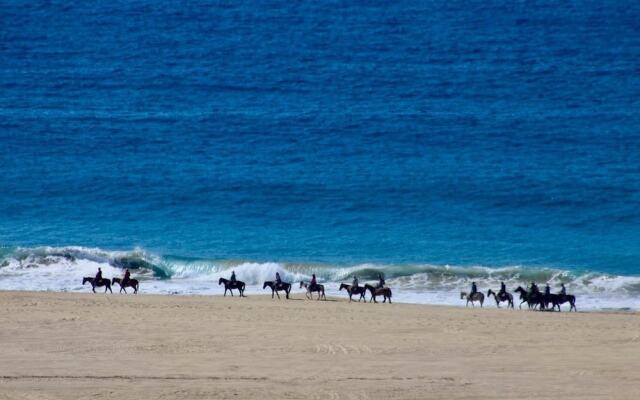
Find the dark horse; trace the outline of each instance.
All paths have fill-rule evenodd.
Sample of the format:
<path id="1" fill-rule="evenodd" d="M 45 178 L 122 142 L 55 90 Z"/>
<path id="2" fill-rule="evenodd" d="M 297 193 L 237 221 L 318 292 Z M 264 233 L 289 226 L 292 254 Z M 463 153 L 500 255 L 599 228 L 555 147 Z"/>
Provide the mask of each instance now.
<path id="1" fill-rule="evenodd" d="M 371 295 L 371 300 L 370 298 L 369 302 L 374 301 L 374 303 L 377 303 L 376 297 L 379 296 L 383 296 L 384 298 L 383 303 L 385 303 L 388 298 L 390 305 L 391 303 L 392 292 L 390 288 L 386 287 L 381 288 L 377 288 L 369 284 L 365 284 L 364 286 L 365 290 L 369 290 Z"/>
<path id="2" fill-rule="evenodd" d="M 292 286 L 291 284 L 286 282 L 282 282 L 279 284 L 277 284 L 273 281 L 265 281 L 263 286 L 263 290 L 264 289 L 268 287 L 271 288 L 272 292 L 272 298 L 274 298 L 274 292 L 277 296 L 279 300 L 280 298 L 278 291 L 285 291 L 286 295 L 286 298 L 289 299 L 289 296 Z"/>
<path id="3" fill-rule="evenodd" d="M 123 286 L 122 283 L 122 279 L 120 278 L 114 277 L 112 280 L 111 285 L 119 284 L 121 287 L 120 292 L 124 291 L 126 295 L 127 291 L 126 293 L 126 287 L 130 287 L 134 289 L 134 294 L 137 294 L 139 285 L 139 281 L 136 279 L 129 279 L 127 283 Z"/>
<path id="4" fill-rule="evenodd" d="M 237 281 L 233 282 L 224 278 L 220 278 L 219 281 L 219 285 L 224 284 L 225 288 L 224 296 L 226 296 L 227 291 L 231 292 L 231 296 L 233 296 L 233 289 L 237 289 L 240 293 L 240 297 L 247 297 L 244 294 L 245 287 L 245 283 L 241 281 Z"/>
<path id="5" fill-rule="evenodd" d="M 487 298 L 493 296 L 496 302 L 497 307 L 500 308 L 499 302 L 508 302 L 507 308 L 511 307 L 512 309 L 514 308 L 513 297 L 510 293 L 506 292 L 500 294 L 495 292 L 490 289 L 489 289 L 487 294 Z"/>
<path id="6" fill-rule="evenodd" d="M 569 311 L 573 310 L 577 312 L 577 309 L 575 305 L 575 296 L 571 295 L 553 294 L 543 295 L 543 300 L 545 304 L 545 308 L 549 309 L 548 308 L 550 302 L 552 305 L 552 311 L 557 307 L 558 311 L 561 311 L 560 305 L 568 301 L 570 305 L 570 309 Z"/>
<path id="7" fill-rule="evenodd" d="M 351 285 L 343 283 L 340 286 L 339 291 L 346 289 L 346 290 L 349 295 L 350 303 L 352 300 L 352 296 L 360 294 L 360 297 L 358 298 L 358 302 L 363 299 L 364 299 L 366 303 L 366 298 L 365 296 L 366 292 L 366 288 L 362 286 L 358 286 L 357 288 L 352 288 L 352 285 Z"/>
<path id="8" fill-rule="evenodd" d="M 95 294 L 95 288 L 105 286 L 105 294 L 108 290 L 112 293 L 110 280 L 105 278 L 101 279 L 99 282 L 95 282 L 95 278 L 93 277 L 84 277 L 82 283 L 83 285 L 88 282 L 92 285 L 92 290 Z"/>
<path id="9" fill-rule="evenodd" d="M 304 288 L 306 289 L 306 293 L 305 294 L 308 299 L 312 299 L 312 293 L 317 291 L 318 295 L 318 299 L 316 300 L 320 300 L 320 298 L 326 299 L 324 285 L 318 284 L 317 284 L 313 287 L 308 283 L 301 281 L 300 284 L 300 288 Z"/>
<path id="10" fill-rule="evenodd" d="M 538 305 L 542 311 L 545 307 L 543 294 L 539 292 L 533 293 L 529 292 L 520 286 L 514 291 L 520 294 L 520 298 L 521 302 L 518 308 L 520 308 L 523 303 L 527 302 L 530 309 L 532 308 L 535 309 Z"/>

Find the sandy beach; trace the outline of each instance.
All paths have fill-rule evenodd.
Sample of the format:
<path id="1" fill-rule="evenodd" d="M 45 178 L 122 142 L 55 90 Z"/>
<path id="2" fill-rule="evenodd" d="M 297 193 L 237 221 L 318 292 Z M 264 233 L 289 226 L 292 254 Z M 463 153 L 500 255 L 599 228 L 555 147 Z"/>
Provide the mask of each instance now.
<path id="1" fill-rule="evenodd" d="M 640 319 L 637 314 L 595 313 L 550 313 L 447 307 L 401 304 L 350 304 L 341 299 L 322 302 L 304 300 L 296 293 L 296 300 L 278 301 L 262 295 L 245 298 L 51 293 L 0 292 L 0 399 L 258 399 L 303 398 L 307 399 L 536 398 L 590 399 L 636 399 L 640 397 Z"/>

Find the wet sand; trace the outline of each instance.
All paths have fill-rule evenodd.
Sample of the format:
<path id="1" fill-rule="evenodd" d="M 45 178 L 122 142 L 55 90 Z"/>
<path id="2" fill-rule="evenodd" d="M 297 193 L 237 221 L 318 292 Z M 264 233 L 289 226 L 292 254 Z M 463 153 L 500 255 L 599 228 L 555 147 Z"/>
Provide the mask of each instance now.
<path id="1" fill-rule="evenodd" d="M 328 399 L 405 399 L 446 398 L 453 399 L 488 398 L 640 399 L 640 315 L 633 313 L 550 313 L 498 310 L 492 305 L 487 309 L 400 304 L 350 304 L 342 300 L 321 302 L 304 300 L 301 294 L 293 295 L 298 300 L 278 301 L 265 296 L 233 297 L 78 294 L 64 293 L 0 292 L 0 399 Z"/>

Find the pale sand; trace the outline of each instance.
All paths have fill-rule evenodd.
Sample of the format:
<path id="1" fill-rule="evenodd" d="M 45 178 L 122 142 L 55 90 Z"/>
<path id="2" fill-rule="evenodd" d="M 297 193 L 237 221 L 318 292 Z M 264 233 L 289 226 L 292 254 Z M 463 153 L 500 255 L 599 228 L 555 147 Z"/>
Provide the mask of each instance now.
<path id="1" fill-rule="evenodd" d="M 494 305 L 481 309 L 395 304 L 349 304 L 343 301 L 279 301 L 259 296 L 240 298 L 7 292 L 0 292 L 0 399 L 265 399 L 288 398 L 322 399 L 523 398 L 602 399 L 640 399 L 640 318 L 638 314 L 560 313 L 496 310 Z"/>

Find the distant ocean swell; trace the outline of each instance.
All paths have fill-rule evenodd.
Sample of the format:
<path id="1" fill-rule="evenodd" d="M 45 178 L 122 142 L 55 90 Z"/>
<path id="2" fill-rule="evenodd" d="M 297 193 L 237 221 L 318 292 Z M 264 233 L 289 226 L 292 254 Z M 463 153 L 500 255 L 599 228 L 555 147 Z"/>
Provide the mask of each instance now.
<path id="1" fill-rule="evenodd" d="M 309 279 L 313 272 L 327 285 L 331 294 L 336 294 L 340 282 L 349 282 L 354 274 L 362 281 L 375 281 L 381 272 L 394 290 L 394 298 L 400 302 L 460 305 L 459 291 L 466 290 L 474 280 L 482 291 L 499 288 L 499 281 L 505 281 L 509 289 L 535 281 L 542 287 L 548 282 L 555 292 L 561 282 L 566 284 L 568 291 L 578 296 L 578 306 L 582 309 L 640 309 L 640 276 L 624 276 L 585 271 L 519 266 L 502 267 L 430 265 L 385 265 L 375 264 L 337 265 L 276 262 L 256 262 L 225 260 L 212 260 L 155 255 L 140 249 L 128 251 L 113 251 L 96 248 L 71 246 L 0 249 L 0 290 L 29 290 L 82 292 L 89 289 L 81 285 L 81 277 L 94 275 L 98 267 L 102 268 L 105 277 L 120 276 L 125 268 L 131 269 L 134 276 L 141 279 L 141 293 L 176 294 L 220 294 L 217 278 L 229 276 L 233 269 L 239 278 L 249 285 L 248 293 L 262 293 L 262 281 L 271 280 L 278 271 L 285 280 L 295 282 Z"/>

